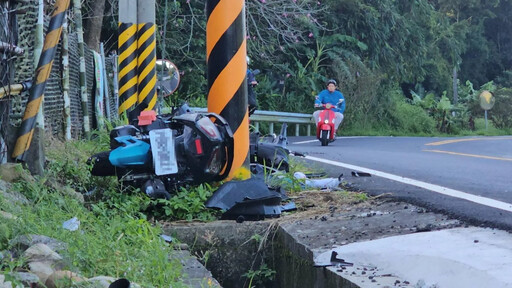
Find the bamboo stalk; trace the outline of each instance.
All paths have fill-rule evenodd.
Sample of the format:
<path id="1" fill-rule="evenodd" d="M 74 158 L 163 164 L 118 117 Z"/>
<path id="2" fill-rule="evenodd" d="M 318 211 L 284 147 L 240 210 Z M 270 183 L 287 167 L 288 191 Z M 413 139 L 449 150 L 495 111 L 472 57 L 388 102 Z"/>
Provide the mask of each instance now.
<path id="1" fill-rule="evenodd" d="M 103 73 L 104 82 L 104 96 L 106 112 L 106 116 L 109 121 L 113 119 L 111 119 L 110 102 L 110 97 L 109 93 L 107 75 L 105 61 L 104 45 L 102 41 L 100 44 L 100 52 L 103 70 L 100 72 Z"/>
<path id="2" fill-rule="evenodd" d="M 44 0 L 38 0 L 38 6 L 37 21 L 36 26 L 34 32 L 34 60 L 33 65 L 35 71 L 38 66 L 40 57 L 43 49 L 44 35 Z M 36 126 L 44 130 L 45 123 L 44 122 L 44 94 L 41 97 L 41 104 L 39 107 L 38 113 L 36 117 Z"/>
<path id="3" fill-rule="evenodd" d="M 114 54 L 112 61 L 113 69 L 113 94 L 116 104 L 115 106 L 117 110 L 119 106 L 119 98 L 118 73 L 117 68 L 118 70 L 118 58 L 117 54 Z"/>
<path id="4" fill-rule="evenodd" d="M 0 40 L 0 52 L 5 53 L 18 55 L 22 55 L 24 53 L 24 49 L 21 48 L 13 44 L 5 43 L 7 42 L 1 42 Z"/>
<path id="5" fill-rule="evenodd" d="M 69 140 L 71 139 L 71 116 L 70 109 L 71 103 L 69 95 L 69 55 L 68 22 L 67 17 L 64 20 L 62 34 L 62 77 L 63 95 L 64 105 L 63 116 L 65 120 L 64 123 L 64 130 L 66 139 Z"/>
<path id="6" fill-rule="evenodd" d="M 79 49 L 80 63 L 80 90 L 84 124 L 83 125 L 85 137 L 89 139 L 90 133 L 90 123 L 88 109 L 88 100 L 87 89 L 86 74 L 85 55 L 85 51 L 83 34 L 83 30 L 81 6 L 81 0 L 73 0 L 74 9 L 75 15 L 75 22 L 77 26 L 78 45 Z"/>
<path id="7" fill-rule="evenodd" d="M 31 86 L 31 81 L 21 83 L 17 84 L 7 85 L 3 87 L 0 87 L 0 99 L 6 96 L 7 95 L 17 95 L 24 91 L 28 90 Z"/>

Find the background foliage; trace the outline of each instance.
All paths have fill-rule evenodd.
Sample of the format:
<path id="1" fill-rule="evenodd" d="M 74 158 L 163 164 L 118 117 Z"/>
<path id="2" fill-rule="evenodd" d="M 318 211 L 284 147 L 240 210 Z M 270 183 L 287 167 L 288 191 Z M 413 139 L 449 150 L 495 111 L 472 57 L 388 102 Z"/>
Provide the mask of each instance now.
<path id="1" fill-rule="evenodd" d="M 326 79 L 334 78 L 339 81 L 341 90 L 347 98 L 347 110 L 343 129 L 356 132 L 384 129 L 392 129 L 407 133 L 455 133 L 472 128 L 474 120 L 482 117 L 483 111 L 474 104 L 478 102 L 477 92 L 487 83 L 493 82 L 500 94 L 496 94 L 496 107 L 490 112 L 495 126 L 504 129 L 511 129 L 505 112 L 511 109 L 510 98 L 512 55 L 512 0 L 478 0 L 323 0 L 252 0 L 246 2 L 246 27 L 248 50 L 252 67 L 264 71 L 256 77 L 260 84 L 256 88 L 260 109 L 306 113 L 313 112 L 312 103 L 315 95 L 321 90 Z M 182 81 L 178 91 L 167 100 L 173 104 L 183 100 L 198 106 L 206 106 L 207 79 L 205 58 L 206 0 L 157 0 L 158 55 L 176 62 L 182 74 Z M 111 44 L 105 46 L 115 49 L 115 9 L 117 0 L 107 0 L 101 40 Z M 433 119 L 402 118 L 421 108 L 422 114 Z M 471 95 L 462 88 L 468 83 L 474 87 Z M 430 123 L 435 123 L 435 129 L 431 130 Z M 412 102 L 414 94 L 420 98 Z M 95 7 L 85 5 L 89 11 Z"/>

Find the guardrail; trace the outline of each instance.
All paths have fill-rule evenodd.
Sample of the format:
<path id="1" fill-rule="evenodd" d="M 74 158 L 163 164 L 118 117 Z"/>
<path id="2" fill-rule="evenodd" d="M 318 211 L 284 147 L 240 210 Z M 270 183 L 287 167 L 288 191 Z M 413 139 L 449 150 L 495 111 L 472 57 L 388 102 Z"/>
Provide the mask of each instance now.
<path id="1" fill-rule="evenodd" d="M 297 113 L 283 112 L 272 111 L 256 110 L 250 117 L 251 122 L 255 127 L 256 130 L 259 131 L 259 126 L 260 122 L 265 122 L 269 123 L 269 135 L 274 133 L 274 123 L 280 123 L 295 124 L 295 136 L 299 136 L 300 125 L 306 125 L 307 136 L 311 136 L 311 125 L 313 124 L 312 115 L 310 114 Z M 204 108 L 191 107 L 191 110 L 199 112 L 206 112 L 208 109 Z"/>

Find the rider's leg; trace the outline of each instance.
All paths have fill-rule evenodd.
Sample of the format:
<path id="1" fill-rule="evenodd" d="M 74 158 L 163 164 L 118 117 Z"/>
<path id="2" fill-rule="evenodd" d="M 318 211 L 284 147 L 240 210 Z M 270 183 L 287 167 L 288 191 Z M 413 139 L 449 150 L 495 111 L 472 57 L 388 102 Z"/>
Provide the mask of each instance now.
<path id="1" fill-rule="evenodd" d="M 344 118 L 344 115 L 339 112 L 335 112 L 336 117 L 335 122 L 335 131 L 337 131 L 339 126 L 342 122 Z"/>
<path id="2" fill-rule="evenodd" d="M 313 113 L 313 117 L 315 124 L 316 127 L 318 125 L 319 115 L 321 111 L 322 110 L 317 110 Z"/>

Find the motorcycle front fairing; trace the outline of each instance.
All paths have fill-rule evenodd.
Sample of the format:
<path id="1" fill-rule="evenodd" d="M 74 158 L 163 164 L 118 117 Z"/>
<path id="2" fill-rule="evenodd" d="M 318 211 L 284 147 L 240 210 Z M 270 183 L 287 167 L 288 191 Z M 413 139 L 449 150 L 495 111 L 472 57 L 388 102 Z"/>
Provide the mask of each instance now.
<path id="1" fill-rule="evenodd" d="M 186 163 L 186 167 L 192 183 L 200 183 L 214 181 L 220 181 L 226 177 L 231 167 L 233 156 L 233 135 L 228 125 L 223 118 L 216 114 L 212 113 L 204 114 L 192 113 L 189 113 L 172 118 L 174 125 L 179 124 L 183 127 L 183 133 L 176 138 L 176 147 L 178 162 Z M 210 119 L 213 118 L 214 122 Z"/>
<path id="2" fill-rule="evenodd" d="M 150 159 L 149 155 L 150 149 L 150 144 L 144 141 L 128 135 L 129 136 L 124 136 L 116 137 L 115 139 L 119 144 L 120 146 L 110 152 L 109 159 L 110 163 L 116 167 L 125 168 L 136 166 L 142 166 L 148 164 Z"/>

